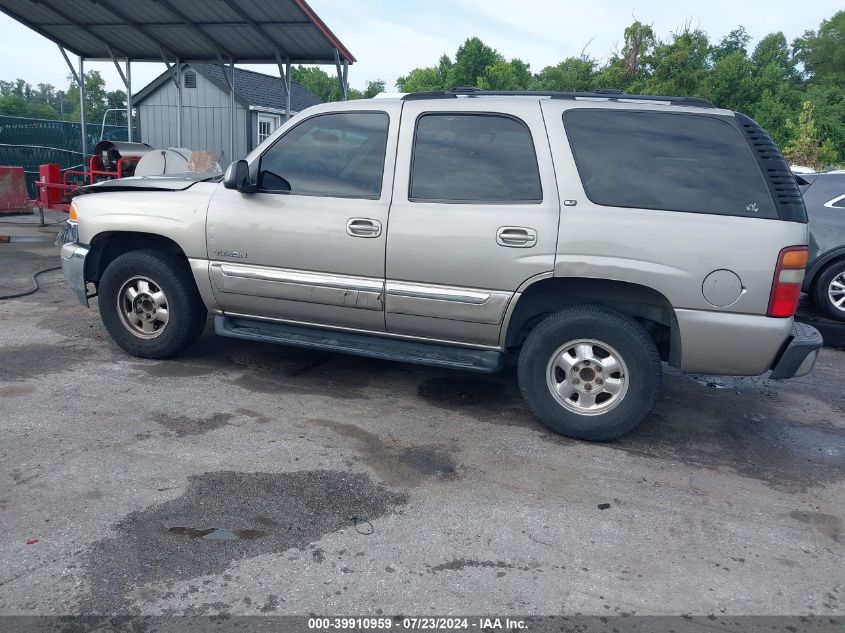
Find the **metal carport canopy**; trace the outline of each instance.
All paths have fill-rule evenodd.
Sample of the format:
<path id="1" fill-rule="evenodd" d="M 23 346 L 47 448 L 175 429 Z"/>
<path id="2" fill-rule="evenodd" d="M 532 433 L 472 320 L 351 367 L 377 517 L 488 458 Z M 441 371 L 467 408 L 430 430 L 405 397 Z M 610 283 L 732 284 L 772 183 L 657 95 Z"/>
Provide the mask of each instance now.
<path id="1" fill-rule="evenodd" d="M 354 63 L 355 59 L 304 0 L 105 0 L 0 0 L 0 10 L 80 57 L 91 60 L 111 60 L 113 55 L 138 61 L 161 61 L 162 56 L 197 62 L 223 59 L 240 63 L 275 63 L 278 57 L 299 64 L 336 64 L 336 51 L 343 62 Z"/>
<path id="2" fill-rule="evenodd" d="M 231 65 L 230 87 L 233 96 L 234 63 L 277 63 L 290 95 L 290 64 L 332 64 L 336 66 L 342 96 L 346 96 L 348 66 L 356 61 L 352 55 L 304 0 L 92 0 L 0 0 L 0 11 L 57 44 L 81 88 L 79 101 L 83 100 L 83 60 L 114 61 L 131 98 L 130 61 L 174 63 L 173 80 L 179 83 L 181 62 L 214 62 Z M 78 72 L 70 63 L 64 50 L 72 52 L 80 58 Z M 127 110 L 131 141 L 131 99 L 127 98 Z M 118 58 L 126 61 L 126 73 L 118 66 Z M 83 111 L 83 151 L 84 155 L 84 115 Z"/>

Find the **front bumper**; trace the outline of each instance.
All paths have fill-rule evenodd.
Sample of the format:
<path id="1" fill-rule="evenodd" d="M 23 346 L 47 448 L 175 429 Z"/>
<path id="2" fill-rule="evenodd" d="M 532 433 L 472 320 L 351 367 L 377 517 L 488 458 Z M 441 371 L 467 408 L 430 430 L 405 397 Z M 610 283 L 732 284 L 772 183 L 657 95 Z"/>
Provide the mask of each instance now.
<path id="1" fill-rule="evenodd" d="M 85 260 L 89 252 L 88 248 L 75 242 L 70 242 L 63 245 L 60 252 L 62 267 L 62 272 L 70 285 L 73 292 L 81 304 L 87 307 L 89 306 L 89 298 L 87 284 L 85 277 Z"/>
<path id="2" fill-rule="evenodd" d="M 818 355 L 818 350 L 822 347 L 823 341 L 821 334 L 813 327 L 804 323 L 794 322 L 790 340 L 772 366 L 771 379 L 785 379 L 807 375 L 812 369 Z"/>

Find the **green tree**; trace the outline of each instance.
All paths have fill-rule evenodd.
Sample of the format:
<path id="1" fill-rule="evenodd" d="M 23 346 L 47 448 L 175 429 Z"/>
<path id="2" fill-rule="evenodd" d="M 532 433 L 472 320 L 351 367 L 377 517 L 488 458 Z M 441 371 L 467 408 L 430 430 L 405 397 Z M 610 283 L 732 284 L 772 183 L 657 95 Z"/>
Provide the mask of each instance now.
<path id="1" fill-rule="evenodd" d="M 738 49 L 730 53 L 718 57 L 711 70 L 704 75 L 700 94 L 713 102 L 717 106 L 733 110 L 745 110 L 755 97 L 751 62 L 747 57 L 744 50 Z"/>
<path id="2" fill-rule="evenodd" d="M 341 97 L 339 83 L 336 77 L 331 77 L 323 69 L 316 67 L 308 67 L 299 65 L 291 68 L 291 80 L 296 81 L 319 97 L 323 102 L 338 101 Z"/>
<path id="3" fill-rule="evenodd" d="M 614 88 L 628 92 L 645 91 L 644 84 L 650 75 L 654 61 L 653 58 L 657 41 L 652 26 L 636 21 L 624 30 L 624 43 L 622 51 L 613 54 L 606 65 L 597 72 L 594 83 L 596 88 Z"/>
<path id="4" fill-rule="evenodd" d="M 85 73 L 85 106 L 86 122 L 100 122 L 109 108 L 117 108 L 122 109 L 126 107 L 126 95 L 124 91 L 120 90 L 110 92 L 106 90 L 105 82 L 99 71 L 92 70 Z M 66 93 L 68 101 L 73 104 L 71 112 L 67 113 L 69 119 L 78 121 L 80 117 L 79 88 L 72 76 L 68 76 L 69 86 Z"/>
<path id="5" fill-rule="evenodd" d="M 53 87 L 47 84 L 40 84 L 35 89 L 23 79 L 18 79 L 12 82 L 8 81 L 0 81 L 0 114 L 12 116 L 53 119 L 58 118 L 54 104 L 58 103 L 53 91 Z"/>
<path id="6" fill-rule="evenodd" d="M 466 40 L 457 50 L 454 63 L 447 68 L 445 87 L 450 88 L 461 86 L 479 86 L 481 80 L 485 75 L 487 68 L 494 66 L 499 62 L 503 62 L 504 58 L 495 50 L 485 44 L 477 37 L 473 37 Z"/>
<path id="7" fill-rule="evenodd" d="M 824 20 L 817 31 L 806 31 L 802 37 L 796 39 L 793 45 L 797 59 L 802 63 L 811 80 L 818 82 L 825 81 L 832 81 L 840 85 L 845 85 L 845 10 L 838 12 L 828 20 Z"/>
<path id="8" fill-rule="evenodd" d="M 362 98 L 372 98 L 385 91 L 385 82 L 382 80 L 377 80 L 375 81 L 367 81 L 365 90 L 363 92 Z"/>
<path id="9" fill-rule="evenodd" d="M 401 92 L 405 92 L 409 93 L 414 92 L 444 90 L 447 86 L 447 78 L 453 64 L 448 55 L 442 54 L 436 66 L 413 69 L 407 76 L 399 77 L 396 82 L 396 88 Z"/>
<path id="10" fill-rule="evenodd" d="M 751 37 L 743 26 L 739 26 L 721 39 L 718 45 L 714 46 L 711 53 L 712 59 L 714 63 L 727 56 L 740 52 L 745 58 L 747 55 L 747 47 L 751 39 Z"/>
<path id="11" fill-rule="evenodd" d="M 486 68 L 483 75 L 478 79 L 477 86 L 482 89 L 493 90 L 528 90 L 532 85 L 534 78 L 530 71 L 529 65 L 518 59 L 514 59 L 509 62 L 501 60 Z"/>
<path id="12" fill-rule="evenodd" d="M 702 93 L 704 80 L 708 72 L 708 62 L 711 51 L 708 35 L 699 29 L 685 28 L 673 34 L 670 41 L 658 42 L 648 62 L 651 69 L 651 75 L 640 85 L 650 94 L 697 96 Z"/>
<path id="13" fill-rule="evenodd" d="M 396 86 L 399 91 L 406 93 L 430 91 L 440 90 L 444 89 L 444 83 L 436 67 L 427 67 L 412 69 L 407 75 L 399 77 L 396 82 Z"/>
<path id="14" fill-rule="evenodd" d="M 563 91 L 574 92 L 591 90 L 595 87 L 596 77 L 596 62 L 588 57 L 570 57 L 554 66 L 547 66 L 539 73 L 536 79 L 536 88 L 540 90 Z"/>
<path id="15" fill-rule="evenodd" d="M 821 170 L 833 164 L 837 157 L 837 152 L 830 139 L 821 139 L 815 128 L 812 102 L 806 100 L 798 117 L 797 122 L 789 121 L 786 126 L 792 130 L 792 140 L 784 149 L 784 155 L 794 164 L 802 165 Z"/>
<path id="16" fill-rule="evenodd" d="M 845 92 L 834 80 L 817 84 L 811 84 L 803 94 L 804 98 L 812 102 L 815 128 L 820 137 L 831 141 L 837 153 L 835 164 L 845 164 Z"/>
<path id="17" fill-rule="evenodd" d="M 739 109 L 750 116 L 767 131 L 779 147 L 784 147 L 790 140 L 792 136 L 792 130 L 788 127 L 788 123 L 795 111 L 792 106 L 784 101 L 781 93 L 775 93 L 766 89 L 762 94 L 758 96 L 755 102 Z"/>

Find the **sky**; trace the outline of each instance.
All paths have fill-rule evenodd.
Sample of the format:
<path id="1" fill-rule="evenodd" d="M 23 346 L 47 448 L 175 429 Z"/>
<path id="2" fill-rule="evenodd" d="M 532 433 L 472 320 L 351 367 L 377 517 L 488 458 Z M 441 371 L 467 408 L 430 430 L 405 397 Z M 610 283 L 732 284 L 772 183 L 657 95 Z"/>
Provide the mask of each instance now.
<path id="1" fill-rule="evenodd" d="M 388 91 L 394 90 L 395 79 L 416 67 L 435 65 L 443 52 L 453 57 L 457 47 L 469 37 L 477 36 L 509 59 L 517 57 L 529 63 L 533 72 L 583 52 L 602 60 L 622 45 L 623 31 L 634 19 L 653 26 L 659 37 L 665 37 L 687 24 L 705 30 L 714 42 L 741 24 L 756 41 L 771 32 L 783 31 L 789 43 L 808 29 L 817 29 L 820 22 L 842 8 L 842 0 L 706 0 L 589 0 L 578 2 L 536 0 L 308 0 L 311 6 L 358 60 L 350 69 L 350 86 L 363 88 L 367 80 L 385 80 Z M 0 80 L 23 78 L 32 84 L 48 83 L 65 88 L 69 72 L 55 44 L 0 13 Z M 164 71 L 163 63 L 132 63 L 133 93 Z M 112 63 L 87 63 L 86 69 L 100 69 L 110 90 L 124 87 Z M 276 66 L 245 66 L 255 70 L 276 74 Z M 334 67 L 325 67 L 332 74 Z"/>

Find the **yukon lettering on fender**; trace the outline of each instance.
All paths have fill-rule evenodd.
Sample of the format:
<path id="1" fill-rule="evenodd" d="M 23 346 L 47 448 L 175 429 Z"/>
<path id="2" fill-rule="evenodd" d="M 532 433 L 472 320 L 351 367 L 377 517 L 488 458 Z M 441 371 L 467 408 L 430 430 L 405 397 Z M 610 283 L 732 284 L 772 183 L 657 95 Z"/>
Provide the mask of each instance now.
<path id="1" fill-rule="evenodd" d="M 247 252 L 232 251 L 226 250 L 219 250 L 215 251 L 215 256 L 224 257 L 245 259 L 249 258 Z"/>

